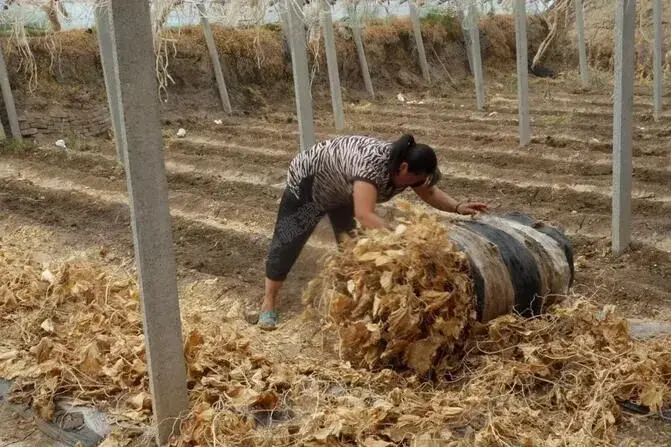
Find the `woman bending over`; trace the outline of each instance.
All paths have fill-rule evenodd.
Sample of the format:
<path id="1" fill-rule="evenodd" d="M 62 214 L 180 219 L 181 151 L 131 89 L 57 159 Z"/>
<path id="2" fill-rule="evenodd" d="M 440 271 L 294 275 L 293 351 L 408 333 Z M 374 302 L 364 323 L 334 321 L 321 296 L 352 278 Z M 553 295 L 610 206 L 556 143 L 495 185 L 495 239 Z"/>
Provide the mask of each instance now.
<path id="1" fill-rule="evenodd" d="M 363 136 L 344 136 L 321 142 L 296 156 L 292 161 L 288 171 L 286 188 L 282 197 L 266 264 L 265 294 L 258 323 L 261 328 L 268 330 L 275 329 L 277 323 L 276 302 L 278 292 L 308 239 L 321 219 L 327 215 L 339 243 L 344 234 L 352 234 L 356 227 L 355 218 L 364 228 L 379 228 L 387 226 L 386 222 L 376 214 L 376 204 L 388 201 L 409 187 L 425 202 L 438 210 L 463 214 L 472 214 L 488 210 L 484 203 L 459 203 L 436 186 L 441 174 L 437 166 L 437 158 L 433 149 L 427 145 L 416 143 L 412 135 L 405 135 L 393 143 Z"/>

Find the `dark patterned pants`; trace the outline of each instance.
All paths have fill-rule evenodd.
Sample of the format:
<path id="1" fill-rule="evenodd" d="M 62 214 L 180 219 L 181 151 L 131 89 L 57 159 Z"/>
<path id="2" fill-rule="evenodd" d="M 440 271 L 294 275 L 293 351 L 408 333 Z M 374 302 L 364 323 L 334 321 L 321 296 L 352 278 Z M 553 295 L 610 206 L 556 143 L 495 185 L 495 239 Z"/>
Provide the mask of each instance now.
<path id="1" fill-rule="evenodd" d="M 298 199 L 287 188 L 284 192 L 280 204 L 278 214 L 266 264 L 266 275 L 269 280 L 284 281 L 321 218 L 327 215 L 332 226 L 337 241 L 340 242 L 343 233 L 352 233 L 356 227 L 353 204 L 350 204 L 325 212 L 312 201 L 312 183 L 309 179 L 301 184 L 301 191 Z"/>

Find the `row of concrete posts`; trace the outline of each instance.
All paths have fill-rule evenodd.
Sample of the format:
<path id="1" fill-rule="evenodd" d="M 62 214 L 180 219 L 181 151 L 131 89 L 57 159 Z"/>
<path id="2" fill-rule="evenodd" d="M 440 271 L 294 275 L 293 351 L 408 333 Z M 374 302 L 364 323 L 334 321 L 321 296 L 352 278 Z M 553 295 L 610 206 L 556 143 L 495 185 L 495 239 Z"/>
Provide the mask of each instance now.
<path id="1" fill-rule="evenodd" d="M 165 167 L 149 2 L 130 0 L 110 0 L 96 10 L 96 22 L 109 108 L 119 157 L 125 168 L 129 196 L 135 255 L 140 287 L 149 377 L 159 445 L 164 445 L 176 426 L 175 422 L 187 411 L 188 403 L 179 306 Z M 634 76 L 634 37 L 636 17 L 636 0 L 616 0 L 616 54 L 613 129 L 613 251 L 620 254 L 629 244 L 631 236 L 632 119 Z M 304 23 L 300 6 L 292 0 L 285 0 L 283 21 L 290 46 L 300 138 L 300 151 L 309 148 L 315 140 Z M 515 0 L 520 145 L 525 146 L 531 142 L 529 115 L 527 44 L 525 0 Z M 340 131 L 346 129 L 335 47 L 335 38 L 330 10 L 325 4 L 320 16 L 325 42 L 335 126 Z M 468 10 L 469 56 L 475 80 L 477 110 L 484 110 L 486 103 L 479 37 L 477 8 L 472 4 Z M 662 105 L 662 0 L 654 0 L 654 102 L 655 118 L 660 120 Z M 215 42 L 204 5 L 198 4 L 202 26 L 212 63 L 222 107 L 229 114 L 232 110 Z M 21 140 L 21 133 L 4 59 L 0 50 L 0 83 L 12 138 Z M 576 4 L 581 78 L 584 88 L 589 86 L 582 0 L 575 0 Z M 422 75 L 428 83 L 431 76 L 421 37 L 418 12 L 415 4 L 410 2 L 409 7 Z M 364 55 L 360 21 L 355 19 L 352 28 L 367 92 L 375 97 Z M 0 125 L 1 137 L 5 138 L 4 128 Z"/>

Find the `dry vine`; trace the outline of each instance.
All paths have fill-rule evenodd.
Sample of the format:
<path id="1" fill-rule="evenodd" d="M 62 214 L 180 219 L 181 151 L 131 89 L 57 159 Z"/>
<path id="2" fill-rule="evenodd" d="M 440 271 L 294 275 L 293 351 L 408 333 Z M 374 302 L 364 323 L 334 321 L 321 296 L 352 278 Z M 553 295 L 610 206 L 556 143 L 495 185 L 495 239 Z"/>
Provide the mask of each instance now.
<path id="1" fill-rule="evenodd" d="M 567 17 L 569 12 L 574 6 L 574 1 L 570 0 L 557 0 L 540 16 L 548 27 L 549 31 L 536 52 L 531 65 L 534 70 L 543 60 L 555 39 L 561 33 L 565 32 L 568 25 Z M 564 20 L 560 20 L 563 16 Z"/>

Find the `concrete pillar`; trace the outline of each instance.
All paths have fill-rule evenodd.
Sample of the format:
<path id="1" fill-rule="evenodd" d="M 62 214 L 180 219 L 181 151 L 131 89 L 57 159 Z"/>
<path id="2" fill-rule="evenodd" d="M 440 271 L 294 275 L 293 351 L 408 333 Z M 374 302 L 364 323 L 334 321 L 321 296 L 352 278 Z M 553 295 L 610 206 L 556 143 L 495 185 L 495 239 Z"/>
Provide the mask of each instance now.
<path id="1" fill-rule="evenodd" d="M 2 49 L 0 46 L 0 88 L 2 91 L 3 99 L 8 118 L 12 138 L 18 141 L 22 141 L 22 136 L 17 113 L 11 88 L 8 73 Z"/>
<path id="2" fill-rule="evenodd" d="M 332 105 L 336 131 L 342 131 L 345 125 L 344 112 L 340 82 L 334 31 L 333 23 L 329 5 L 324 2 L 323 9 L 320 14 L 321 23 L 324 33 L 325 48 L 327 63 L 330 87 Z"/>
<path id="3" fill-rule="evenodd" d="M 279 17 L 281 26 L 284 33 L 284 36 L 289 46 L 291 41 L 289 33 L 288 11 L 283 7 L 282 7 L 279 12 Z"/>
<path id="4" fill-rule="evenodd" d="M 348 6 L 348 15 L 350 19 L 352 33 L 356 48 L 365 88 L 371 97 L 375 99 L 375 94 L 365 53 L 362 35 L 362 25 L 357 16 L 355 8 L 352 6 Z"/>
<path id="5" fill-rule="evenodd" d="M 660 121 L 663 105 L 663 81 L 664 77 L 663 66 L 663 59 L 664 55 L 662 50 L 664 39 L 664 34 L 662 24 L 662 14 L 663 16 L 662 0 L 654 0 L 653 9 L 654 45 L 654 49 L 653 53 L 654 57 L 653 67 L 654 77 L 654 117 L 655 121 Z"/>
<path id="6" fill-rule="evenodd" d="M 590 85 L 588 64 L 586 46 L 585 32 L 584 17 L 584 9 L 582 0 L 575 0 L 576 16 L 576 23 L 578 39 L 578 44 L 580 68 L 581 82 L 583 89 L 588 89 Z"/>
<path id="7" fill-rule="evenodd" d="M 315 140 L 312 101 L 310 85 L 306 41 L 303 15 L 300 7 L 295 0 L 285 0 L 285 7 L 288 12 L 287 19 L 291 52 L 297 114 L 300 136 L 300 150 L 302 151 L 307 149 L 314 145 Z"/>
<path id="8" fill-rule="evenodd" d="M 612 206 L 612 250 L 614 254 L 621 254 L 628 246 L 631 240 L 632 223 L 631 218 L 633 119 L 634 69 L 635 57 L 634 44 L 636 17 L 636 0 L 616 0 L 615 80 L 613 129 L 613 183 Z"/>
<path id="9" fill-rule="evenodd" d="M 478 11 L 476 6 L 472 3 L 469 8 L 469 19 L 470 25 L 469 29 L 472 65 L 476 92 L 476 98 L 477 108 L 479 111 L 483 111 L 485 106 L 485 100 L 484 83 L 482 62 L 480 45 L 478 21 Z"/>
<path id="10" fill-rule="evenodd" d="M 463 34 L 467 58 L 469 66 L 470 73 L 474 73 L 472 57 L 471 42 L 469 28 L 466 22 L 464 12 L 460 9 L 456 12 L 461 25 L 462 34 Z"/>
<path id="11" fill-rule="evenodd" d="M 117 75 L 114 80 L 119 90 L 125 121 L 126 146 L 125 167 L 129 196 L 135 255 L 140 289 L 147 362 L 154 417 L 158 426 L 157 445 L 166 445 L 171 433 L 179 427 L 177 420 L 188 411 L 185 361 L 182 347 L 183 343 L 168 197 L 168 188 L 165 170 L 158 93 L 149 2 L 133 0 L 111 0 L 110 5 L 113 38 L 116 45 Z"/>
<path id="12" fill-rule="evenodd" d="M 421 26 L 418 13 L 417 8 L 413 0 L 408 1 L 410 19 L 412 24 L 413 32 L 417 48 L 420 67 L 423 77 L 426 82 L 430 82 L 430 73 L 422 38 L 421 31 Z"/>
<path id="13" fill-rule="evenodd" d="M 0 121 L 0 141 L 2 141 L 6 140 L 6 136 L 5 132 L 4 127 L 1 120 Z"/>
<path id="14" fill-rule="evenodd" d="M 203 29 L 204 35 L 213 67 L 216 81 L 221 103 L 224 110 L 227 114 L 232 114 L 232 109 L 223 74 L 217 48 L 212 31 L 203 2 L 205 0 L 202 0 L 196 4 L 201 18 L 201 25 Z"/>
<path id="15" fill-rule="evenodd" d="M 124 148 L 125 142 L 124 129 L 125 123 L 117 84 L 114 81 L 116 74 L 116 47 L 113 38 L 111 26 L 110 12 L 107 3 L 101 3 L 95 7 L 95 16 L 101 62 L 108 101 L 108 106 L 114 135 L 118 161 L 124 165 L 125 150 Z"/>
<path id="16" fill-rule="evenodd" d="M 353 36 L 355 43 L 360 65 L 365 87 L 367 91 L 372 98 L 375 98 L 375 94 L 368 66 L 363 43 L 362 32 L 362 26 L 358 24 L 352 26 Z"/>
<path id="17" fill-rule="evenodd" d="M 531 139 L 528 98 L 528 55 L 526 25 L 526 11 L 525 0 L 515 0 L 516 45 L 517 63 L 519 124 L 519 130 L 520 146 L 525 146 L 529 144 Z"/>

